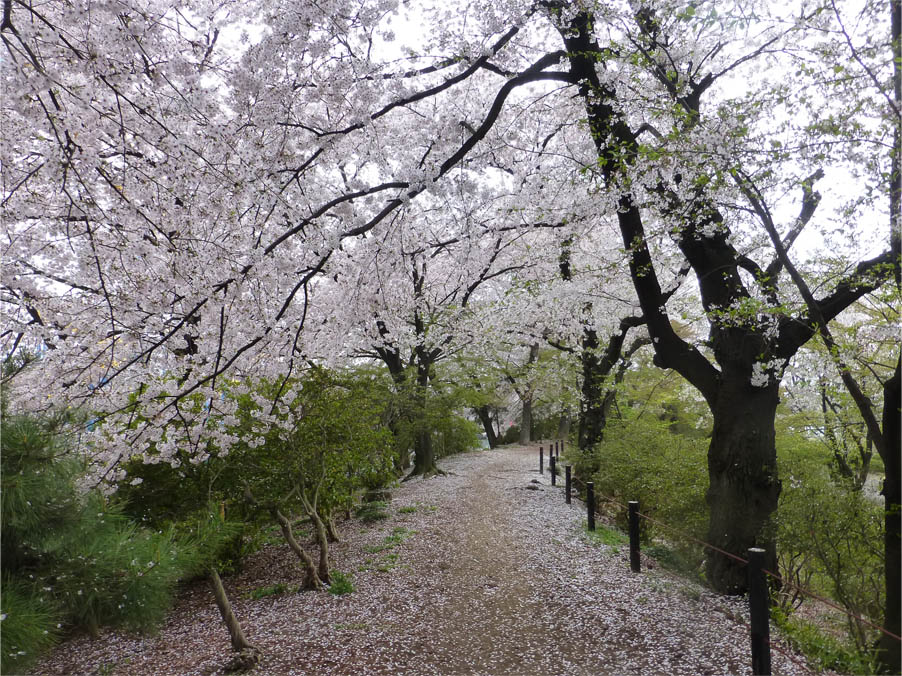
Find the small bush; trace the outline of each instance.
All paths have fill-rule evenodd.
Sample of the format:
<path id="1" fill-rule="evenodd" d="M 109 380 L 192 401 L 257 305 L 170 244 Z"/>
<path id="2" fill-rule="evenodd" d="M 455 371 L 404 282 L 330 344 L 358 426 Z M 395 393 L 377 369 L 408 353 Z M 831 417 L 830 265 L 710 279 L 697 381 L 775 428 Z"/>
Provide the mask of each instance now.
<path id="1" fill-rule="evenodd" d="M 352 593 L 355 589 L 350 575 L 347 575 L 340 571 L 335 570 L 330 572 L 331 582 L 327 591 L 334 595 L 342 595 Z"/>
<path id="2" fill-rule="evenodd" d="M 284 584 L 285 583 L 278 583 L 276 584 L 257 588 L 247 593 L 246 596 L 251 599 L 257 600 L 271 596 L 276 596 L 297 591 L 297 587 Z"/>
<path id="3" fill-rule="evenodd" d="M 778 551 L 781 575 L 793 582 L 834 599 L 852 614 L 877 620 L 882 618 L 885 600 L 883 538 L 884 510 L 880 503 L 853 489 L 846 482 L 834 483 L 821 458 L 812 463 L 802 454 L 790 455 L 781 466 L 783 485 L 776 519 Z M 870 652 L 875 636 L 874 631 L 863 623 L 849 616 L 847 627 L 851 639 L 863 654 Z M 803 600 L 780 598 L 782 610 L 787 611 Z"/>
<path id="4" fill-rule="evenodd" d="M 7 578 L 3 582 L 0 601 L 0 669 L 2 673 L 23 673 L 39 655 L 58 641 L 60 614 L 48 603 L 40 599 L 40 591 L 33 586 Z"/>
<path id="5" fill-rule="evenodd" d="M 571 456 L 579 477 L 593 477 L 598 496 L 607 496 L 624 505 L 631 500 L 639 500 L 641 511 L 696 538 L 703 539 L 706 531 L 708 512 L 705 496 L 707 489 L 707 441 L 670 432 L 667 424 L 649 416 L 633 420 L 616 420 L 609 422 L 603 442 L 587 453 L 574 452 Z M 677 540 L 672 532 L 641 518 L 640 535 L 646 543 L 655 535 Z M 626 510 L 617 509 L 618 523 L 626 530 Z M 678 543 L 688 557 L 696 549 L 687 541 Z"/>
<path id="6" fill-rule="evenodd" d="M 772 620 L 792 647 L 804 654 L 819 671 L 828 670 L 846 674 L 858 674 L 865 675 L 878 673 L 878 665 L 871 655 L 862 652 L 853 645 L 844 642 L 826 633 L 816 625 L 792 615 L 788 615 L 775 608 L 771 614 Z"/>
<path id="7" fill-rule="evenodd" d="M 382 501 L 365 502 L 356 508 L 355 514 L 360 520 L 366 523 L 370 523 L 381 520 L 387 519 L 389 515 L 387 511 L 387 504 Z"/>
<path id="8" fill-rule="evenodd" d="M 2 607 L 5 618 L 0 625 L 2 644 L 0 669 L 7 674 L 48 646 L 59 627 L 72 626 L 95 632 L 102 624 L 150 631 L 162 619 L 173 598 L 177 582 L 204 559 L 198 547 L 187 541 L 178 542 L 172 530 L 154 531 L 142 529 L 128 519 L 120 507 L 95 491 L 80 493 L 76 488 L 80 464 L 70 456 L 55 429 L 45 421 L 4 415 L 0 451 L 2 466 L 2 521 L 4 525 L 2 566 L 3 584 Z"/>

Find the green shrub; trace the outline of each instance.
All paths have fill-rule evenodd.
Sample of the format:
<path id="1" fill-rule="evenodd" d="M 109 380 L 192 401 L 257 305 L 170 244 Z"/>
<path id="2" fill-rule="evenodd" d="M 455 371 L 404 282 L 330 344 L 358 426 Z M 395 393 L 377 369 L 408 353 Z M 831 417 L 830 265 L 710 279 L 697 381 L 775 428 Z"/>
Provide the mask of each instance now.
<path id="1" fill-rule="evenodd" d="M 357 507 L 355 513 L 360 520 L 366 523 L 370 523 L 388 518 L 387 505 L 384 501 L 373 501 L 366 502 Z"/>
<path id="2" fill-rule="evenodd" d="M 840 640 L 826 633 L 823 629 L 812 623 L 774 608 L 771 614 L 774 624 L 781 630 L 781 634 L 793 648 L 804 654 L 812 665 L 820 671 L 828 670 L 844 674 L 857 674 L 866 675 L 878 673 L 878 665 L 872 655 L 861 651 L 854 645 Z"/>
<path id="3" fill-rule="evenodd" d="M 2 671 L 13 669 L 9 660 L 32 657 L 51 641 L 55 632 L 47 627 L 77 626 L 94 632 L 102 623 L 149 631 L 160 621 L 172 601 L 177 581 L 196 566 L 201 557 L 197 547 L 188 541 L 178 543 L 172 530 L 154 531 L 139 528 L 127 518 L 120 507 L 95 491 L 80 493 L 76 488 L 80 465 L 68 452 L 53 422 L 8 415 L 2 420 L 3 434 L 0 438 L 0 458 L 2 473 L 2 521 L 4 525 L 2 569 L 4 619 L 0 627 L 4 649 Z M 5 650 L 18 642 L 31 646 Z"/>
<path id="4" fill-rule="evenodd" d="M 337 570 L 335 570 L 330 572 L 331 582 L 327 591 L 334 595 L 342 595 L 351 593 L 355 590 L 351 576 Z"/>
<path id="5" fill-rule="evenodd" d="M 119 625 L 138 630 L 150 630 L 163 619 L 173 599 L 176 583 L 186 572 L 186 559 L 192 559 L 175 540 L 171 531 L 155 532 L 139 529 L 114 507 L 105 507 L 99 495 L 87 494 L 77 528 L 57 535 L 54 542 L 44 550 L 46 563 L 35 570 L 35 576 L 48 590 L 48 594 L 70 623 L 94 631 L 102 625 Z"/>
<path id="6" fill-rule="evenodd" d="M 459 453 L 471 451 L 479 447 L 479 434 L 481 429 L 479 425 L 459 415 L 446 415 L 438 421 L 433 430 L 433 447 L 436 459 Z"/>
<path id="7" fill-rule="evenodd" d="M 4 578 L 0 598 L 0 661 L 0 673 L 12 674 L 24 672 L 40 654 L 55 644 L 58 639 L 60 615 L 49 603 L 41 601 L 40 594 L 33 584 L 29 584 L 9 578 Z"/>
<path id="8" fill-rule="evenodd" d="M 283 583 L 278 583 L 276 584 L 262 587 L 254 589 L 247 593 L 245 597 L 252 599 L 257 600 L 271 596 L 277 596 L 297 591 L 298 587 L 287 585 Z"/>
<path id="9" fill-rule="evenodd" d="M 782 465 L 783 485 L 776 519 L 778 552 L 781 576 L 796 584 L 832 598 L 852 614 L 875 620 L 882 618 L 885 599 L 883 537 L 883 504 L 854 489 L 846 482 L 833 483 L 823 460 L 815 464 L 790 455 Z M 875 633 L 865 624 L 849 616 L 847 628 L 852 642 L 866 653 L 870 648 Z M 781 601 L 782 610 L 788 610 L 803 600 L 791 601 L 792 588 L 787 588 Z"/>
<path id="10" fill-rule="evenodd" d="M 566 456 L 574 464 L 577 476 L 594 479 L 597 496 L 610 498 L 624 505 L 631 500 L 639 500 L 641 512 L 696 538 L 703 539 L 706 531 L 708 511 L 704 496 L 708 486 L 706 457 L 708 441 L 671 432 L 667 422 L 646 416 L 633 420 L 613 420 L 608 423 L 604 441 L 589 452 L 574 451 Z M 640 535 L 646 543 L 654 536 L 662 536 L 676 543 L 683 555 L 693 558 L 700 557 L 700 553 L 691 542 L 681 539 L 672 531 L 643 519 L 640 523 Z M 626 528 L 626 511 L 618 508 L 617 517 L 621 527 Z"/>

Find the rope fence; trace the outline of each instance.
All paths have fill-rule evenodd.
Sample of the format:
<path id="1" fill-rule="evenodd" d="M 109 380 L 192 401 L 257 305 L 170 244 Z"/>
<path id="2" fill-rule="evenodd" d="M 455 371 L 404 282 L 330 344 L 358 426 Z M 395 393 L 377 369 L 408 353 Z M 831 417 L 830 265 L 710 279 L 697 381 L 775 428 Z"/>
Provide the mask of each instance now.
<path id="1" fill-rule="evenodd" d="M 786 580 L 778 574 L 764 567 L 764 549 L 750 548 L 748 558 L 727 551 L 640 511 L 638 501 L 630 501 L 627 505 L 606 496 L 601 496 L 600 500 L 621 509 L 627 513 L 630 548 L 630 567 L 633 572 L 641 572 L 639 533 L 639 520 L 643 519 L 703 548 L 717 553 L 748 567 L 749 573 L 749 603 L 750 625 L 737 618 L 739 623 L 749 629 L 752 645 L 752 665 L 754 674 L 770 675 L 771 671 L 770 664 L 770 648 L 776 650 L 809 673 L 815 673 L 769 638 L 769 618 L 770 596 L 765 576 L 769 576 L 784 586 L 795 589 L 800 593 L 898 641 L 902 641 L 899 635 L 805 588 Z M 574 484 L 585 488 L 588 530 L 595 531 L 596 499 L 593 482 L 586 482 L 572 476 L 572 465 L 565 466 L 565 501 L 570 504 Z M 565 443 L 559 440 L 551 443 L 548 448 L 548 464 L 551 475 L 551 485 L 555 487 L 560 455 Z M 539 449 L 539 471 L 544 474 L 544 444 Z"/>

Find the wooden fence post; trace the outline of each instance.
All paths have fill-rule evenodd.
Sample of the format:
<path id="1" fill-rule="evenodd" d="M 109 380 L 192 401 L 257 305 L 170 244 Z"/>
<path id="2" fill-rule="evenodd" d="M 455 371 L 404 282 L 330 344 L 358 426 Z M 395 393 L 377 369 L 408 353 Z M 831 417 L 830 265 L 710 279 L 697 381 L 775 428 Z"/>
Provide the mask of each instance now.
<path id="1" fill-rule="evenodd" d="M 769 676 L 771 672 L 771 662 L 769 632 L 769 593 L 764 571 L 765 555 L 765 549 L 752 548 L 748 549 L 748 588 L 752 661 L 752 674 Z"/>
<path id="2" fill-rule="evenodd" d="M 595 505 L 594 486 L 594 482 L 587 482 L 586 487 L 586 498 L 587 512 L 588 530 L 593 531 L 595 530 Z"/>
<path id="3" fill-rule="evenodd" d="M 544 471 L 544 457 L 543 446 L 539 446 L 539 469 L 541 475 Z"/>
<path id="4" fill-rule="evenodd" d="M 571 471 L 572 469 L 571 465 L 565 465 L 565 498 L 566 504 L 571 504 L 571 500 L 572 480 Z"/>
<path id="5" fill-rule="evenodd" d="M 549 467 L 551 475 L 551 485 L 554 486 L 556 485 L 556 474 L 557 476 L 556 467 L 556 457 L 552 454 L 549 459 Z"/>
<path id="6" fill-rule="evenodd" d="M 639 501 L 629 501 L 628 504 L 629 539 L 630 543 L 630 563 L 631 571 L 636 573 L 641 572 L 639 533 Z"/>

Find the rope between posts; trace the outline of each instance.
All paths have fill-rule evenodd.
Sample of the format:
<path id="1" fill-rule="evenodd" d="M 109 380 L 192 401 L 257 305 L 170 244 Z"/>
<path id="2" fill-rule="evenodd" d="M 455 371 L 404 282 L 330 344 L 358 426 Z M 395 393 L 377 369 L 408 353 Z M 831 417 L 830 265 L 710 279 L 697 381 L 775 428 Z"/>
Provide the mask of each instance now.
<path id="1" fill-rule="evenodd" d="M 831 601 L 809 590 L 784 579 L 778 574 L 766 569 L 762 569 L 764 573 L 779 581 L 783 585 L 796 589 L 812 599 L 820 602 L 898 641 L 902 641 L 902 637 L 875 623 L 850 611 Z M 723 555 L 746 565 L 748 564 L 748 560 L 695 537 L 677 528 L 638 511 L 639 516 L 668 530 L 694 543 Z M 596 496 L 596 498 L 627 510 L 627 506 L 616 500 L 603 496 Z M 574 479 L 574 483 L 578 483 L 585 486 L 585 482 L 579 479 Z"/>
<path id="2" fill-rule="evenodd" d="M 857 620 L 883 633 L 888 636 L 897 640 L 902 641 L 902 637 L 874 623 L 843 608 L 837 604 L 808 590 L 793 583 L 785 581 L 783 578 L 769 570 L 762 568 L 763 572 L 778 580 L 784 585 L 796 589 L 809 597 L 841 612 L 847 616 Z"/>
<path id="3" fill-rule="evenodd" d="M 806 664 L 795 657 L 787 650 L 783 648 L 778 644 L 768 639 L 767 642 L 768 647 L 773 649 L 780 653 L 796 665 L 800 667 L 810 674 L 816 674 Z M 730 617 L 736 622 L 751 631 L 751 626 L 741 618 L 731 614 Z"/>

